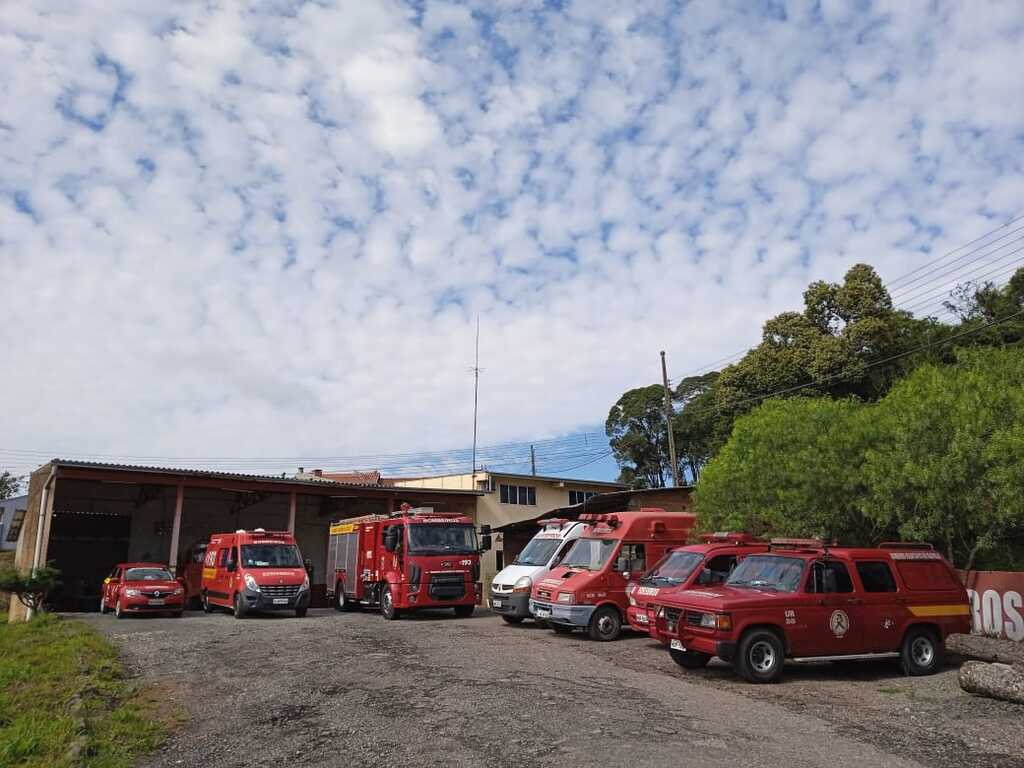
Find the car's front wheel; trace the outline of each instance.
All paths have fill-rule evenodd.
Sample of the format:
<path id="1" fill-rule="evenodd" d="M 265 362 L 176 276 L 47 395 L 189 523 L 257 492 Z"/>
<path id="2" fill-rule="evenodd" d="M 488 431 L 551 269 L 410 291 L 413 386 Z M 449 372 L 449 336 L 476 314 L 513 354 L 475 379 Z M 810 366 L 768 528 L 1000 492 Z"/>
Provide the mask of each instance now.
<path id="1" fill-rule="evenodd" d="M 121 600 L 119 597 L 115 604 L 114 614 L 117 619 L 122 619 L 124 616 L 124 612 Z"/>
<path id="2" fill-rule="evenodd" d="M 234 598 L 233 605 L 234 607 L 233 612 L 235 619 L 243 619 L 247 614 L 247 606 L 241 593 L 236 593 Z"/>
<path id="3" fill-rule="evenodd" d="M 99 612 L 102 614 L 107 614 L 109 610 L 106 605 L 105 598 L 101 596 L 99 606 Z"/>
<path id="4" fill-rule="evenodd" d="M 738 675 L 750 683 L 773 683 L 778 681 L 782 675 L 785 655 L 783 643 L 777 634 L 769 630 L 752 630 L 741 638 L 734 663 L 734 667 Z"/>
<path id="5" fill-rule="evenodd" d="M 609 641 L 617 639 L 621 632 L 621 618 L 618 611 L 614 607 L 608 606 L 603 606 L 593 613 L 588 629 L 588 635 L 592 640 L 603 641 Z"/>

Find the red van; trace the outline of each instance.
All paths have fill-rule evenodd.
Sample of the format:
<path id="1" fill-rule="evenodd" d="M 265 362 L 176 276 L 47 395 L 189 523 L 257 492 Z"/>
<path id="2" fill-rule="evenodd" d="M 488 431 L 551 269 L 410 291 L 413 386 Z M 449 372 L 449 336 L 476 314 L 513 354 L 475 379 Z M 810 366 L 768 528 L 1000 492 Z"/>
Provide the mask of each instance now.
<path id="1" fill-rule="evenodd" d="M 305 616 L 310 603 L 310 582 L 298 547 L 292 534 L 285 532 L 272 532 L 258 528 L 251 531 L 239 530 L 233 533 L 214 534 L 207 545 L 201 583 L 201 603 L 204 611 L 210 613 L 215 606 L 231 609 L 236 618 L 243 618 L 251 611 L 294 610 L 297 617 Z"/>
<path id="2" fill-rule="evenodd" d="M 619 638 L 627 609 L 626 586 L 632 576 L 646 571 L 650 562 L 658 561 L 670 548 L 685 544 L 695 522 L 695 516 L 687 513 L 670 513 L 656 507 L 614 514 L 580 515 L 580 521 L 592 524 L 593 528 L 574 541 L 560 564 L 534 586 L 529 604 L 530 611 L 534 618 L 546 622 L 555 632 L 569 632 L 575 629 L 584 629 L 592 639 L 606 641 Z"/>
<path id="3" fill-rule="evenodd" d="M 100 613 L 104 614 L 112 609 L 119 620 L 127 614 L 168 612 L 179 618 L 182 614 L 186 598 L 183 584 L 173 576 L 167 566 L 161 563 L 141 562 L 119 563 L 104 581 L 101 592 Z"/>
<path id="4" fill-rule="evenodd" d="M 688 589 L 724 583 L 739 562 L 749 555 L 769 551 L 769 542 L 746 533 L 722 532 L 702 535 L 702 543 L 673 548 L 652 568 L 638 580 L 629 584 L 626 591 L 629 606 L 627 612 L 628 624 L 635 630 L 647 633 L 667 647 L 671 639 L 667 634 L 658 632 L 653 603 Z"/>

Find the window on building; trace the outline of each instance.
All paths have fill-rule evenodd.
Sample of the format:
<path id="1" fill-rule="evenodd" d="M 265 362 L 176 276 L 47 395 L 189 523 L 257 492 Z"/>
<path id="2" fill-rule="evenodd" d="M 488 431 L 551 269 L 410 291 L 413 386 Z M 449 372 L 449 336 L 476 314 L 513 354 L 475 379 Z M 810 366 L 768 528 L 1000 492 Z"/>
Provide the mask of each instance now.
<path id="1" fill-rule="evenodd" d="M 527 505 L 536 505 L 536 488 L 532 486 L 521 486 L 501 484 L 499 488 L 500 499 L 501 503 Z"/>
<path id="2" fill-rule="evenodd" d="M 876 561 L 856 562 L 856 569 L 866 592 L 874 593 L 897 592 L 897 586 L 890 567 L 886 562 Z"/>
<path id="3" fill-rule="evenodd" d="M 12 517 L 7 531 L 6 538 L 6 542 L 17 542 L 24 520 L 27 511 L 23 509 L 16 509 Z"/>
<path id="4" fill-rule="evenodd" d="M 597 492 L 577 490 L 569 490 L 569 504 L 572 505 L 581 504 L 597 495 Z"/>

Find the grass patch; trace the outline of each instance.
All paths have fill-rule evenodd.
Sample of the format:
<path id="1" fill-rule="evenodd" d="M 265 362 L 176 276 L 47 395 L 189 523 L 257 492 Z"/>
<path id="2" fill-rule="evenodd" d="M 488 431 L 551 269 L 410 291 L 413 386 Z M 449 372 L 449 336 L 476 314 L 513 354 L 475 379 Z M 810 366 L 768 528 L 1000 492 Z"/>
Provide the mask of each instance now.
<path id="1" fill-rule="evenodd" d="M 0 766 L 26 768 L 85 766 L 92 768 L 118 768 L 130 766 L 138 755 L 158 747 L 169 729 L 155 696 L 126 679 L 115 649 L 103 637 L 80 622 L 43 614 L 32 622 L 0 626 Z"/>

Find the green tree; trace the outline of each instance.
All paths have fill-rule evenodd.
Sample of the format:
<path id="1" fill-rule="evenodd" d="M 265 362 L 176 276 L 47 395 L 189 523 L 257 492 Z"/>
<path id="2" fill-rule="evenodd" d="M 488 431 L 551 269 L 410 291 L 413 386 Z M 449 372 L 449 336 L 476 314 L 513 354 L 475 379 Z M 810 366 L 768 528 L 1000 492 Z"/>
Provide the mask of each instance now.
<path id="1" fill-rule="evenodd" d="M 1024 470 L 1024 355 L 1019 348 L 961 351 L 959 362 L 954 366 L 922 365 L 872 408 L 872 421 L 881 438 L 868 451 L 863 473 L 867 491 L 861 509 L 883 527 L 895 526 L 903 537 L 939 543 L 950 560 L 966 570 L 974 567 L 980 557 L 992 554 L 1001 543 L 1024 534 L 1024 504 L 1020 499 Z"/>
<path id="2" fill-rule="evenodd" d="M 634 487 L 665 487 L 665 473 L 671 468 L 667 460 L 667 434 L 664 407 L 664 388 L 658 384 L 631 390 L 623 394 L 610 410 L 605 427 L 610 446 L 622 472 L 620 479 Z"/>
<path id="3" fill-rule="evenodd" d="M 701 471 L 714 452 L 719 440 L 714 399 L 714 386 L 720 374 L 716 371 L 682 379 L 673 391 L 673 403 L 680 407 L 673 416 L 673 428 L 681 477 L 686 478 L 695 483 L 699 478 Z"/>
<path id="4" fill-rule="evenodd" d="M 0 475 L 0 500 L 12 497 L 18 492 L 22 481 L 22 477 L 17 477 L 5 470 Z"/>
<path id="5" fill-rule="evenodd" d="M 60 584 L 60 571 L 48 566 L 36 569 L 34 573 L 22 574 L 12 569 L 5 569 L 0 572 L 0 592 L 7 592 L 15 594 L 22 603 L 36 613 L 40 612 L 47 598 Z"/>
<path id="6" fill-rule="evenodd" d="M 705 530 L 742 530 L 769 536 L 821 536 L 852 544 L 872 542 L 881 534 L 877 522 L 862 513 L 860 503 L 864 491 L 860 475 L 866 450 L 873 438 L 870 419 L 866 418 L 865 407 L 853 399 L 794 398 L 770 400 L 737 420 L 731 438 L 705 468 L 697 485 L 695 499 L 700 526 Z"/>

